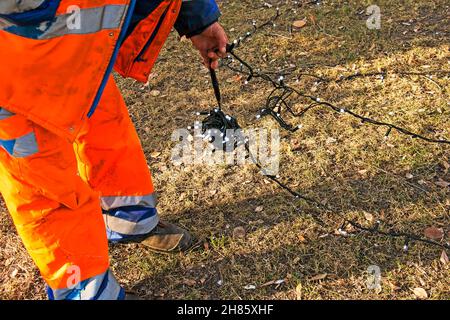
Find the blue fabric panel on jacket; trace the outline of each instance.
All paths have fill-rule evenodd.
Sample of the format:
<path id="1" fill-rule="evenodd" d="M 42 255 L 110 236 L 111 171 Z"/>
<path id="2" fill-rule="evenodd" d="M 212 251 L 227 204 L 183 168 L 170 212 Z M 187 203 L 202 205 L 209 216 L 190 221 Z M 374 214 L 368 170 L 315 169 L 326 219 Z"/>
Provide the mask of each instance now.
<path id="1" fill-rule="evenodd" d="M 220 16 L 220 11 L 215 1 L 216 0 L 192 0 L 188 1 L 183 1 L 180 13 L 178 18 L 175 24 L 175 28 L 181 36 L 187 35 L 188 36 L 197 33 L 213 23 L 217 21 Z"/>
<path id="2" fill-rule="evenodd" d="M 157 209 L 149 207 L 136 205 L 138 206 L 130 206 L 112 209 L 105 211 L 104 209 L 103 213 L 112 216 L 132 222 L 138 222 L 151 217 L 157 214 Z"/>
<path id="3" fill-rule="evenodd" d="M 39 7 L 33 10 L 22 12 L 10 14 L 0 14 L 0 18 L 1 17 L 15 24 L 19 25 L 23 25 L 38 24 L 44 21 L 48 21 L 53 19 L 55 15 L 61 0 L 47 0 L 42 3 Z"/>
<path id="4" fill-rule="evenodd" d="M 0 138 L 0 146 L 4 148 L 10 155 L 13 155 L 14 151 L 14 147 L 16 142 L 15 138 L 14 140 L 1 140 Z"/>

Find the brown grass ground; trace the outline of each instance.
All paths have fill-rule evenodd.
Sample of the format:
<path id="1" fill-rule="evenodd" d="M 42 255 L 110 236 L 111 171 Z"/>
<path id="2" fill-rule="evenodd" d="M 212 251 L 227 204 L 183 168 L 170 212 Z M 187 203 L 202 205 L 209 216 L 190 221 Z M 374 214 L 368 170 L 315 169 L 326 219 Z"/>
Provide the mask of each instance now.
<path id="1" fill-rule="evenodd" d="M 214 103 L 207 73 L 202 68 L 195 52 L 187 42 L 180 42 L 173 34 L 161 54 L 148 88 L 131 80 L 118 80 L 145 149 L 159 194 L 159 210 L 163 218 L 189 228 L 202 245 L 187 254 L 156 255 L 136 245 L 111 246 L 112 268 L 122 283 L 149 299 L 295 299 L 300 291 L 301 299 L 414 299 L 412 288 L 423 287 L 431 299 L 449 299 L 449 268 L 439 261 L 441 250 L 416 243 L 406 255 L 401 249 L 404 242 L 356 233 L 347 238 L 321 228 L 305 214 L 311 209 L 302 202 L 300 212 L 294 210 L 290 196 L 261 177 L 252 166 L 207 168 L 203 166 L 175 167 L 170 161 L 172 143 L 169 138 L 173 130 L 191 125 L 196 118 L 192 112 L 210 108 Z M 303 128 L 292 135 L 283 134 L 282 158 L 280 175 L 304 193 L 327 202 L 343 213 L 364 222 L 364 213 L 386 219 L 397 228 L 421 234 L 429 226 L 443 227 L 446 232 L 444 241 L 449 241 L 449 189 L 434 184 L 440 179 L 450 181 L 450 174 L 446 168 L 450 154 L 448 147 L 427 144 L 395 134 L 391 135 L 389 145 L 383 142 L 384 131 L 370 126 L 360 126 L 350 118 L 319 110 L 302 119 Z M 367 72 L 383 68 L 393 71 L 449 70 L 449 6 L 446 0 L 426 1 L 376 1 L 382 11 L 382 30 L 367 30 L 363 13 L 370 1 L 323 1 L 321 5 L 306 5 L 282 17 L 275 28 L 268 28 L 255 36 L 238 51 L 242 56 L 262 68 L 272 70 L 295 64 L 297 69 L 287 80 L 292 82 L 300 71 L 334 77 L 356 71 Z M 436 132 L 450 138 L 449 81 L 448 73 L 435 76 L 432 81 L 421 76 L 389 76 L 383 83 L 373 78 L 359 79 L 339 84 L 319 85 L 314 91 L 317 96 L 381 120 L 397 123 L 417 132 L 433 136 Z M 7 213 L 4 209 L 0 226 L 0 299 L 45 299 L 44 285 L 18 238 Z M 237 116 L 243 126 L 277 127 L 270 119 L 255 123 L 254 117 L 270 88 L 257 82 L 244 87 L 240 82 L 226 81 L 234 76 L 229 70 L 219 72 L 227 111 Z M 262 5 L 263 1 L 220 1 L 223 13 L 222 21 L 232 38 L 249 29 L 251 19 L 262 21 L 274 13 Z M 382 273 L 382 288 L 378 291 L 366 288 L 368 265 L 379 265 Z M 290 33 L 291 21 L 307 17 L 309 23 L 304 29 Z M 232 230 L 240 225 L 247 231 L 246 239 L 233 239 Z M 304 90 L 312 90 L 312 79 L 303 79 L 295 86 Z M 279 286 L 261 284 L 278 279 L 287 279 Z M 328 217 L 336 229 L 341 221 Z M 249 283 L 257 286 L 256 290 L 245 290 Z M 159 96 L 150 95 L 151 90 L 161 91 Z M 261 205 L 262 211 L 254 212 Z"/>

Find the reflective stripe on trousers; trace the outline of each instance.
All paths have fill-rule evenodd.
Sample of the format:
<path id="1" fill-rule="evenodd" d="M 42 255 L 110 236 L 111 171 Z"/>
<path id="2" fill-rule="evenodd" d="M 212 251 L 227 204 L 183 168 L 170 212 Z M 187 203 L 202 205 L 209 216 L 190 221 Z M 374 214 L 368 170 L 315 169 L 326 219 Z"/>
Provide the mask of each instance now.
<path id="1" fill-rule="evenodd" d="M 125 296 L 125 291 L 119 284 L 113 274 L 109 270 L 101 274 L 84 280 L 73 285 L 73 287 L 62 289 L 58 289 L 54 290 L 49 287 L 47 289 L 48 296 L 50 300 L 123 300 Z"/>
<path id="2" fill-rule="evenodd" d="M 103 211 L 103 215 L 107 231 L 108 240 L 112 242 L 117 242 L 123 240 L 129 241 L 139 237 L 148 233 L 155 228 L 159 221 L 159 218 L 155 207 L 156 203 L 155 195 L 153 194 L 142 196 L 128 196 L 106 197 L 101 197 L 101 202 Z"/>

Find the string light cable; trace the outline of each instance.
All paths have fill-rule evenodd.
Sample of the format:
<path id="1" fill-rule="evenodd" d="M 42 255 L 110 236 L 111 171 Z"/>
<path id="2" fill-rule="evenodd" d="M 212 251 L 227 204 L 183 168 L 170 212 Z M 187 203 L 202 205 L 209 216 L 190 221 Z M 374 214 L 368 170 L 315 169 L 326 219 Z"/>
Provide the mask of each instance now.
<path id="1" fill-rule="evenodd" d="M 282 116 L 283 109 L 295 117 L 300 117 L 310 110 L 317 107 L 325 107 L 339 113 L 344 113 L 360 120 L 361 122 L 387 128 L 386 137 L 393 131 L 431 143 L 449 145 L 450 141 L 442 138 L 435 139 L 418 134 L 391 123 L 383 122 L 360 115 L 348 109 L 338 107 L 329 102 L 323 101 L 319 98 L 302 92 L 286 84 L 284 76 L 275 79 L 267 73 L 255 70 L 252 66 L 235 53 L 236 49 L 255 32 L 269 25 L 273 25 L 275 20 L 280 17 L 280 11 L 277 7 L 275 16 L 258 27 L 253 20 L 253 32 L 247 32 L 244 36 L 240 37 L 226 48 L 229 55 L 224 64 L 230 70 L 246 75 L 245 85 L 253 79 L 260 79 L 272 85 L 273 89 L 267 99 L 265 107 L 260 110 L 257 117 L 270 116 L 275 119 L 282 128 L 294 133 L 300 127 L 289 124 Z M 331 213 L 344 221 L 338 231 L 340 235 L 347 236 L 346 227 L 350 226 L 361 232 L 384 236 L 392 238 L 400 238 L 404 239 L 403 251 L 408 251 L 410 242 L 418 242 L 446 249 L 450 249 L 449 243 L 443 243 L 415 234 L 396 230 L 386 222 L 378 220 L 371 226 L 365 226 L 354 220 L 348 218 L 340 212 L 311 197 L 302 194 L 294 190 L 282 182 L 278 176 L 268 174 L 264 175 L 290 194 L 297 200 L 302 200 L 315 206 L 319 211 Z M 237 130 L 241 129 L 236 118 L 223 112 L 219 83 L 216 72 L 210 68 L 211 81 L 218 106 L 209 111 L 198 112 L 197 114 L 206 116 L 202 122 L 202 135 L 207 138 L 210 130 L 220 130 L 222 138 L 226 136 L 227 130 Z M 263 167 L 257 160 L 250 150 L 248 138 L 238 135 L 237 134 L 231 144 L 235 146 L 244 145 L 248 155 L 257 168 L 263 171 Z M 300 112 L 294 112 L 288 100 L 293 94 L 309 99 L 311 103 Z M 367 74 L 356 74 L 345 77 L 340 77 L 337 81 L 351 80 L 357 77 L 386 75 L 386 73 L 369 73 Z M 322 226 L 327 226 L 317 212 L 307 212 Z M 322 82 L 329 82 L 330 80 L 312 75 Z M 234 60 L 240 63 L 240 67 L 234 67 Z M 300 212 L 304 212 L 299 209 L 297 202 L 293 206 Z M 228 142 L 225 137 L 224 146 Z"/>

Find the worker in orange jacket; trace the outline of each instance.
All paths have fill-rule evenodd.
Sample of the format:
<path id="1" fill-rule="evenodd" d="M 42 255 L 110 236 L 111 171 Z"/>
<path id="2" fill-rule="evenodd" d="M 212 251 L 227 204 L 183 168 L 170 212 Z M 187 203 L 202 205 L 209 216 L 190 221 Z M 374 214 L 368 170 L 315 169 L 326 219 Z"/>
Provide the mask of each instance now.
<path id="1" fill-rule="evenodd" d="M 199 50 L 205 62 L 216 68 L 220 57 L 225 56 L 227 39 L 224 29 L 217 23 L 220 13 L 215 0 L 1 0 L 0 8 L 0 190 L 23 243 L 36 264 L 48 285 L 49 299 L 124 299 L 126 294 L 109 269 L 108 241 L 119 242 L 139 241 L 154 250 L 167 252 L 185 250 L 192 242 L 188 232 L 172 224 L 160 222 L 157 214 L 155 192 L 144 154 L 122 97 L 111 74 L 113 68 L 122 76 L 146 82 L 159 52 L 174 25 L 180 34 L 188 37 Z"/>

